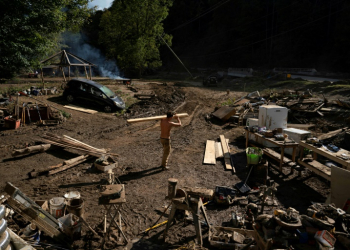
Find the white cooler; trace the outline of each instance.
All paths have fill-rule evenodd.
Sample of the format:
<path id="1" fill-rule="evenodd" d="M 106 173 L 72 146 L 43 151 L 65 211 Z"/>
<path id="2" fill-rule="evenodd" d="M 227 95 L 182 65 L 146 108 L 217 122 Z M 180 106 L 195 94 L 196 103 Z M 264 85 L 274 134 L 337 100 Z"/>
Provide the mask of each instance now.
<path id="1" fill-rule="evenodd" d="M 300 143 L 301 140 L 305 140 L 309 137 L 311 137 L 311 132 L 304 130 L 292 128 L 287 128 L 283 130 L 283 133 L 288 135 L 288 139 L 291 139 L 298 143 Z M 292 155 L 292 148 L 286 148 L 285 150 L 285 154 Z M 299 155 L 299 148 L 297 148 L 296 151 L 296 155 Z"/>

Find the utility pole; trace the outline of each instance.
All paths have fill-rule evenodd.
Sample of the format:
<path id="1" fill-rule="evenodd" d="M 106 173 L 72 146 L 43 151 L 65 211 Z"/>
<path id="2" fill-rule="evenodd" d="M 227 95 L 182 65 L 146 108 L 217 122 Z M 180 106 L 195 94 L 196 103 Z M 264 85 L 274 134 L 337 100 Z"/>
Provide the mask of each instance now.
<path id="1" fill-rule="evenodd" d="M 161 36 L 158 36 L 165 44 L 177 59 L 186 70 L 193 79 L 193 76 L 190 72 L 182 62 L 180 59 L 170 47 L 166 42 Z"/>

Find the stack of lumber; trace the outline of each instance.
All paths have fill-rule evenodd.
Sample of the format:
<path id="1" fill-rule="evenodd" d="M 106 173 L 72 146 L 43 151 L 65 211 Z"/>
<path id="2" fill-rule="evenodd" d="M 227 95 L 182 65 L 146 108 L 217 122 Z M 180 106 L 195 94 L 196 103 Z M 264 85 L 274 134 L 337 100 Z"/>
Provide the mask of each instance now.
<path id="1" fill-rule="evenodd" d="M 227 170 L 231 170 L 235 173 L 235 168 L 232 166 L 231 161 L 231 157 L 230 150 L 228 144 L 228 139 L 225 138 L 224 135 L 220 135 L 220 142 L 216 142 L 212 140 L 207 140 L 206 143 L 205 153 L 204 155 L 203 164 L 211 164 L 215 165 L 216 163 L 216 159 L 220 158 L 224 158 L 224 163 L 226 171 Z"/>
<path id="2" fill-rule="evenodd" d="M 86 154 L 98 157 L 107 153 L 107 149 L 100 149 L 96 148 L 65 135 L 63 135 L 63 137 L 50 133 L 45 133 L 42 140 L 47 143 L 65 148 L 69 148 L 77 150 L 82 152 Z M 112 156 L 114 154 L 108 153 Z"/>

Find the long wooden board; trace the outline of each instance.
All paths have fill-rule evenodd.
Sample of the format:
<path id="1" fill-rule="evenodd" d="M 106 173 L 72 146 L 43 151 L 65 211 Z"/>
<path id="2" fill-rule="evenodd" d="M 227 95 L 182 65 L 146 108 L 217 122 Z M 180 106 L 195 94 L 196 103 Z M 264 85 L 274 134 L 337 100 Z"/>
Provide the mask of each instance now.
<path id="1" fill-rule="evenodd" d="M 299 164 L 309 169 L 318 175 L 319 175 L 324 178 L 330 181 L 331 179 L 331 169 L 326 166 L 314 160 L 315 161 L 309 162 L 305 162 L 299 159 L 298 160 L 298 164 Z"/>
<path id="2" fill-rule="evenodd" d="M 215 142 L 215 157 L 218 158 L 222 158 L 224 157 L 222 149 L 221 142 Z M 226 139 L 227 144 L 229 143 L 229 139 Z"/>
<path id="3" fill-rule="evenodd" d="M 220 142 L 215 142 L 215 157 L 217 158 L 221 158 L 223 157 L 223 153 L 222 149 L 221 144 Z"/>
<path id="4" fill-rule="evenodd" d="M 203 164 L 216 164 L 215 149 L 215 141 L 209 140 L 207 140 L 206 143 L 205 155 L 204 156 Z"/>
<path id="5" fill-rule="evenodd" d="M 340 129 L 330 132 L 329 133 L 318 136 L 319 141 L 320 140 L 323 140 L 328 139 L 335 136 L 340 133 L 346 130 L 348 128 L 342 128 L 344 129 Z"/>
<path id="6" fill-rule="evenodd" d="M 228 170 L 232 170 L 235 174 L 235 169 L 232 165 L 231 163 L 231 159 L 230 150 L 228 144 L 228 139 L 225 138 L 224 135 L 220 135 L 220 140 L 224 157 L 224 161 L 225 169 Z"/>
<path id="7" fill-rule="evenodd" d="M 221 144 L 224 157 L 225 158 L 230 158 L 230 151 L 228 145 L 224 136 L 225 135 L 220 135 L 219 138 L 220 136 L 220 140 Z"/>
<path id="8" fill-rule="evenodd" d="M 80 111 L 85 113 L 94 114 L 98 112 L 99 111 L 88 109 L 82 108 L 77 106 L 71 105 L 66 105 L 63 107 L 70 109 Z"/>
<path id="9" fill-rule="evenodd" d="M 232 167 L 231 163 L 231 159 L 230 158 L 226 158 L 224 159 L 225 169 L 228 170 L 233 170 L 235 173 L 235 169 Z"/>
<path id="10" fill-rule="evenodd" d="M 147 121 L 160 120 L 166 118 L 166 115 L 161 115 L 163 116 L 158 116 L 142 118 L 128 119 L 127 122 L 130 123 L 143 122 Z M 181 114 L 176 114 L 176 116 L 181 117 L 179 118 L 186 117 L 188 116 L 188 113 L 179 113 Z"/>

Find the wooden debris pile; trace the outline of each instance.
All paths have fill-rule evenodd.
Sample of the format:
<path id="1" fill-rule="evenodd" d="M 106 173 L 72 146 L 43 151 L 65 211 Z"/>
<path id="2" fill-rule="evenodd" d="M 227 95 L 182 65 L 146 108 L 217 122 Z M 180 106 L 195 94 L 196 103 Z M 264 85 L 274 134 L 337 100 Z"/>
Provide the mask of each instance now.
<path id="1" fill-rule="evenodd" d="M 230 106 L 224 106 L 215 111 L 212 115 L 217 118 L 223 121 L 226 121 L 230 119 L 234 115 L 238 116 L 241 121 L 247 114 L 247 113 L 251 111 L 254 112 L 254 109 L 259 107 L 260 105 L 265 104 L 266 104 L 266 100 L 259 95 L 261 94 L 257 91 L 253 92 L 248 94 L 249 95 L 244 96 L 237 100 Z"/>

